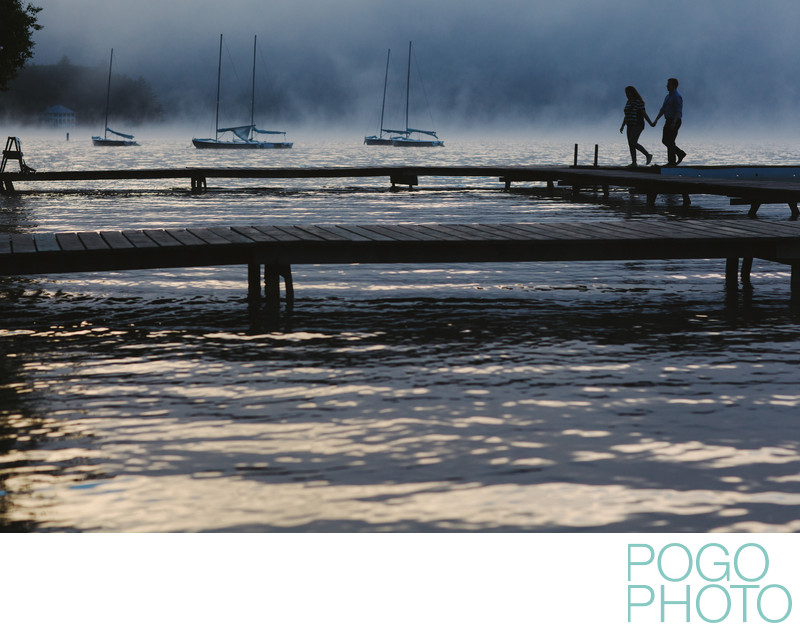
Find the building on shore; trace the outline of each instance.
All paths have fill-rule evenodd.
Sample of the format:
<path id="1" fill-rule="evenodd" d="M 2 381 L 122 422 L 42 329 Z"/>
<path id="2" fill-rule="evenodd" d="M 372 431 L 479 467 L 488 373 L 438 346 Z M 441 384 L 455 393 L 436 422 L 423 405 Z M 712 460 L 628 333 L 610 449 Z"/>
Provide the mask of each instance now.
<path id="1" fill-rule="evenodd" d="M 42 113 L 41 120 L 42 124 L 48 127 L 55 128 L 74 128 L 76 124 L 76 115 L 74 111 L 61 105 L 56 105 L 49 108 Z"/>

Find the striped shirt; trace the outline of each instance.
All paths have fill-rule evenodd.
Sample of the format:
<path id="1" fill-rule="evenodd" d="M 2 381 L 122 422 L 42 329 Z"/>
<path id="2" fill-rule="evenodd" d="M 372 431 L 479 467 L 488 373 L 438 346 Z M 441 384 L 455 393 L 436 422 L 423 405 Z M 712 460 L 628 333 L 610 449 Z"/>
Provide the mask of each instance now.
<path id="1" fill-rule="evenodd" d="M 644 123 L 645 103 L 640 100 L 628 100 L 624 108 L 624 123 L 629 126 L 634 127 L 643 127 Z"/>

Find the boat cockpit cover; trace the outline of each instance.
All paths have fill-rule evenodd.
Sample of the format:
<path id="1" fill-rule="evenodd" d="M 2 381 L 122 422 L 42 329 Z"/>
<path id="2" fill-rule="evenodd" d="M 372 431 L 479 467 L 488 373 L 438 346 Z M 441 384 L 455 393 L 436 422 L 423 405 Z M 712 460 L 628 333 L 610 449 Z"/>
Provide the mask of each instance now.
<path id="1" fill-rule="evenodd" d="M 106 132 L 107 131 L 118 136 L 128 139 L 132 139 L 135 137 L 132 135 L 126 134 L 118 132 L 115 131 L 110 128 L 106 128 Z"/>
<path id="2" fill-rule="evenodd" d="M 261 134 L 284 134 L 285 136 L 286 132 L 284 131 L 274 131 L 262 130 L 254 127 L 254 131 Z"/>
<path id="3" fill-rule="evenodd" d="M 253 142 L 251 135 L 252 131 L 263 134 L 284 134 L 287 132 L 281 131 L 270 131 L 258 129 L 253 125 L 245 125 L 241 126 L 226 128 L 220 128 L 216 131 L 221 132 L 231 132 L 244 142 Z"/>
<path id="4" fill-rule="evenodd" d="M 430 131 L 415 129 L 410 128 L 409 127 L 408 132 L 412 132 L 424 134 L 428 135 L 439 138 L 438 137 L 435 131 Z"/>
<path id="5" fill-rule="evenodd" d="M 382 129 L 382 131 L 386 133 L 393 134 L 408 135 L 409 131 L 410 130 L 402 130 L 386 129 Z"/>

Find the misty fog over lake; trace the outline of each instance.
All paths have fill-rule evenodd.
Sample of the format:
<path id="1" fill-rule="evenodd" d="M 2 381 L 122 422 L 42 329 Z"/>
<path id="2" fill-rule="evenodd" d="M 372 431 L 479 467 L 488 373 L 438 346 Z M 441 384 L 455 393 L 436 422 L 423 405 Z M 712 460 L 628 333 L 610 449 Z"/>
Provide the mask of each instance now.
<path id="1" fill-rule="evenodd" d="M 588 124 L 621 118 L 624 85 L 636 84 L 654 114 L 664 98 L 666 77 L 679 77 L 688 124 L 739 129 L 753 126 L 774 131 L 790 118 L 798 97 L 798 59 L 791 49 L 800 6 L 787 0 L 768 0 L 759 4 L 737 1 L 646 3 L 629 0 L 538 2 L 516 0 L 482 3 L 450 0 L 389 2 L 296 0 L 292 2 L 177 0 L 167 3 L 144 0 L 134 3 L 100 0 L 42 1 L 33 64 L 54 64 L 66 56 L 75 64 L 106 67 L 110 48 L 116 49 L 115 72 L 149 81 L 169 120 L 204 120 L 213 112 L 219 33 L 225 36 L 223 93 L 233 102 L 249 92 L 253 35 L 259 35 L 258 107 L 263 116 L 279 123 L 309 123 L 367 127 L 377 125 L 387 48 L 392 50 L 387 99 L 387 125 L 399 120 L 403 105 L 408 41 L 414 41 L 413 81 L 421 81 L 415 96 L 434 124 L 451 132 L 461 125 L 502 127 Z"/>

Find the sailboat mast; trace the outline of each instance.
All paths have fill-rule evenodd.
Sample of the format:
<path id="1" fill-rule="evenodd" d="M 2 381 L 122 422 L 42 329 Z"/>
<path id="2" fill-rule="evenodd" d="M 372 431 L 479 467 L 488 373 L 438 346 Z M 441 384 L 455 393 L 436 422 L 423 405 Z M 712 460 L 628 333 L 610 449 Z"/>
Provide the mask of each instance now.
<path id="1" fill-rule="evenodd" d="M 379 133 L 379 137 L 383 138 L 382 137 L 383 131 L 384 117 L 386 96 L 388 77 L 389 62 L 391 50 L 388 48 L 384 82 L 383 97 L 380 121 Z"/>
<path id="2" fill-rule="evenodd" d="M 408 135 L 409 123 L 409 106 L 410 84 L 411 55 L 412 49 L 411 47 L 412 43 L 410 40 L 409 45 L 408 63 L 407 82 L 407 92 L 406 105 L 405 122 L 406 132 Z"/>
<path id="3" fill-rule="evenodd" d="M 219 56 L 218 67 L 218 79 L 217 84 L 216 105 L 215 128 L 215 140 L 218 140 L 219 116 L 220 93 L 221 71 L 221 63 L 222 51 L 223 35 L 220 34 Z"/>
<path id="4" fill-rule="evenodd" d="M 110 100 L 110 91 L 111 77 L 113 61 L 113 49 L 112 47 L 110 58 L 108 79 L 107 88 L 107 96 L 105 114 L 104 139 L 107 139 L 108 121 L 109 108 Z"/>
<path id="5" fill-rule="evenodd" d="M 253 132 L 254 122 L 254 113 L 255 91 L 256 67 L 256 49 L 257 35 L 254 35 L 253 63 L 252 78 L 251 101 L 251 128 L 249 137 L 252 139 L 254 131 Z"/>

